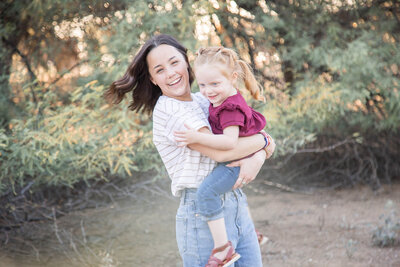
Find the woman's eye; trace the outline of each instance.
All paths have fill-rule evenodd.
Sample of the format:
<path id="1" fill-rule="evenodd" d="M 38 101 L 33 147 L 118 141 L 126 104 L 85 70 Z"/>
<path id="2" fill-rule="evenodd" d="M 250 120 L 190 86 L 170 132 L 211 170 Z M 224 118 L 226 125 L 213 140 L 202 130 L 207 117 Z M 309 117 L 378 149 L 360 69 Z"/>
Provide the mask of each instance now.
<path id="1" fill-rule="evenodd" d="M 179 61 L 174 61 L 173 60 L 172 65 L 176 65 L 178 62 Z"/>
<path id="2" fill-rule="evenodd" d="M 157 69 L 156 72 L 158 74 L 162 72 L 164 70 L 162 69 Z"/>

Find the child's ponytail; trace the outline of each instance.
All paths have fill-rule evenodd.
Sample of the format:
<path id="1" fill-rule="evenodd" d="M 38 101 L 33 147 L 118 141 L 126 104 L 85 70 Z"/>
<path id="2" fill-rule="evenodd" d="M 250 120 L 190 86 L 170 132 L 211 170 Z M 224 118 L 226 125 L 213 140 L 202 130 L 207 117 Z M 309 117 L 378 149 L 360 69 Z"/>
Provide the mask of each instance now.
<path id="1" fill-rule="evenodd" d="M 259 100 L 265 102 L 265 98 L 262 94 L 263 90 L 262 87 L 257 81 L 250 67 L 245 61 L 238 59 L 237 62 L 242 70 L 243 76 L 243 81 L 246 88 L 250 93 L 254 99 Z"/>

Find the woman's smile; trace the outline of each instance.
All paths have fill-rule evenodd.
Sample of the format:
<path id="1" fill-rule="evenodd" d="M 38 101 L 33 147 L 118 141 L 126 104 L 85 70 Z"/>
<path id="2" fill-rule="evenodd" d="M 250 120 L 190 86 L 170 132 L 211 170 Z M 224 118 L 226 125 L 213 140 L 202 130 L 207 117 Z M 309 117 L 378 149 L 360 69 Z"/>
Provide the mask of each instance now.
<path id="1" fill-rule="evenodd" d="M 170 83 L 169 86 L 173 86 L 177 84 L 181 81 L 181 79 L 183 78 L 179 77 L 177 78 Z"/>

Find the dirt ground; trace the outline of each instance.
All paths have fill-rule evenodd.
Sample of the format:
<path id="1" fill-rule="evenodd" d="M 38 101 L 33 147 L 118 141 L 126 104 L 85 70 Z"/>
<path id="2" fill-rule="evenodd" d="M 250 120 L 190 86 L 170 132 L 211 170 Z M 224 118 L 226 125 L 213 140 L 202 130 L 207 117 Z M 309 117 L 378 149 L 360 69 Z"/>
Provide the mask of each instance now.
<path id="1" fill-rule="evenodd" d="M 397 220 L 400 214 L 400 185 L 387 186 L 374 193 L 367 186 L 343 190 L 316 189 L 307 193 L 297 192 L 286 192 L 255 182 L 245 189 L 256 227 L 270 239 L 262 248 L 263 266 L 347 266 L 351 267 L 380 266 L 400 266 L 400 247 L 379 248 L 372 244 L 372 232 L 377 226 L 382 225 L 391 211 L 397 212 Z M 178 200 L 166 196 L 153 196 L 146 199 L 137 200 L 130 199 L 118 202 L 107 207 L 76 212 L 63 217 L 55 221 L 32 226 L 26 229 L 30 234 L 29 238 L 23 242 L 17 237 L 8 236 L 7 242 L 3 241 L 0 248 L 0 267 L 89 266 L 109 267 L 114 266 L 163 266 L 168 267 L 182 266 L 176 245 L 174 221 Z M 22 244 L 18 253 L 10 253 L 9 247 L 19 240 Z"/>

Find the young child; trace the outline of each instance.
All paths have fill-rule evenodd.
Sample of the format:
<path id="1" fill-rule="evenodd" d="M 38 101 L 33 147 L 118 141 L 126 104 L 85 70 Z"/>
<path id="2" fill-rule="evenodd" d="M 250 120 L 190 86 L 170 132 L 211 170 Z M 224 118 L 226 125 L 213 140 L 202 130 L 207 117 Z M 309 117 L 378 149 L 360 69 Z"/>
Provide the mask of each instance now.
<path id="1" fill-rule="evenodd" d="M 175 132 L 176 141 L 181 142 L 181 146 L 196 143 L 222 150 L 232 149 L 237 143 L 239 136 L 248 136 L 260 133 L 264 135 L 266 142 L 265 149 L 267 153 L 267 158 L 271 156 L 274 150 L 273 146 L 269 146 L 270 138 L 263 130 L 266 124 L 264 116 L 247 105 L 245 100 L 238 90 L 239 86 L 244 86 L 256 100 L 265 101 L 261 93 L 261 89 L 247 63 L 239 59 L 237 55 L 233 50 L 221 47 L 200 48 L 194 63 L 194 71 L 201 93 L 210 101 L 209 112 L 209 121 L 213 134 L 202 133 L 189 128 L 185 131 Z M 206 266 L 228 266 L 239 259 L 240 255 L 236 253 L 231 243 L 228 239 L 222 210 L 223 202 L 220 195 L 232 190 L 238 178 L 239 168 L 230 168 L 221 163 L 214 170 L 202 183 L 198 189 L 197 194 L 200 214 L 206 218 L 214 241 L 214 249 Z"/>

